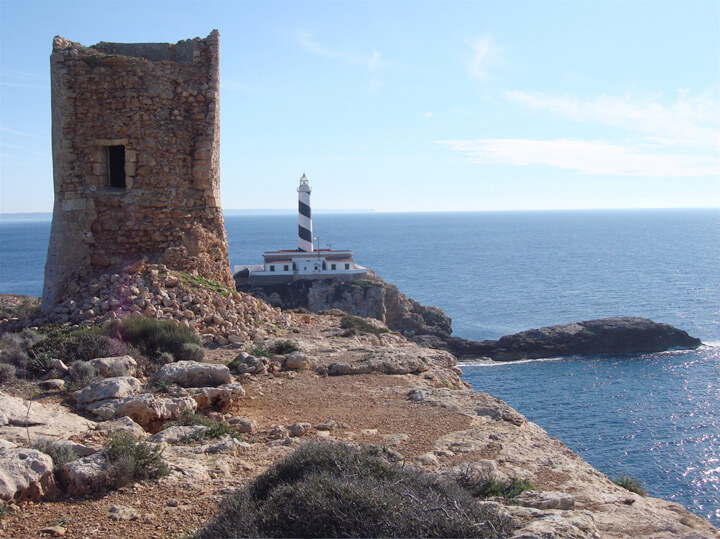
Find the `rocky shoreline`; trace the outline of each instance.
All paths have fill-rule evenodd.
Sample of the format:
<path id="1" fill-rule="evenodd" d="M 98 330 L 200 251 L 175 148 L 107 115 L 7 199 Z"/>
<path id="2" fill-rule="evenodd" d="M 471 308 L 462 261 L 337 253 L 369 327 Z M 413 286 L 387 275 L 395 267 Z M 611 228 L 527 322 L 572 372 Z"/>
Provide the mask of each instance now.
<path id="1" fill-rule="evenodd" d="M 637 317 L 615 317 L 533 329 L 502 337 L 498 340 L 474 341 L 452 336 L 452 320 L 439 308 L 420 304 L 401 293 L 397 287 L 369 272 L 368 279 L 360 281 L 304 280 L 281 284 L 251 286 L 239 284 L 238 288 L 284 309 L 306 309 L 312 313 L 336 309 L 359 316 L 377 319 L 392 330 L 426 346 L 446 350 L 463 359 L 490 359 L 498 361 L 508 361 L 582 355 L 654 353 L 678 348 L 695 348 L 701 345 L 701 341 L 672 326 Z"/>
<path id="2" fill-rule="evenodd" d="M 719 530 L 675 503 L 637 494 L 620 487 L 502 401 L 466 388 L 453 353 L 419 344 L 373 319 L 367 319 L 369 330 L 346 330 L 340 310 L 321 314 L 283 311 L 245 294 L 195 280 L 193 287 L 183 275 L 147 267 L 107 279 L 131 295 L 90 318 L 91 324 L 141 315 L 152 305 L 157 315 L 201 332 L 205 344 L 203 361 L 174 361 L 145 372 L 139 368 L 140 357 L 93 358 L 102 378 L 67 391 L 71 378 L 66 366 L 56 364 L 39 379 L 3 385 L 0 402 L 0 494 L 11 517 L 0 519 L 0 535 L 15 537 L 166 536 L 193 532 L 212 515 L 225 494 L 242 485 L 310 439 L 382 445 L 408 467 L 451 478 L 469 471 L 501 481 L 517 478 L 534 486 L 512 500 L 496 497 L 476 502 L 512 525 L 512 538 L 716 538 Z M 111 433 L 128 429 L 162 451 L 171 472 L 166 477 L 113 490 L 103 487 L 106 462 L 102 449 Z M 57 467 L 36 445 L 40 437 L 76 448 L 84 456 Z M 209 427 L 177 425 L 184 413 L 200 414 L 211 426 L 224 421 L 235 434 L 209 439 L 201 434 Z M 242 329 L 237 322 L 211 332 L 213 312 L 222 309 L 241 317 Z M 3 321 L 0 332 L 25 327 L 45 315 Z M 76 310 L 60 314 L 70 319 L 76 311 L 87 313 L 84 302 Z M 101 287 L 93 297 L 105 298 Z"/>

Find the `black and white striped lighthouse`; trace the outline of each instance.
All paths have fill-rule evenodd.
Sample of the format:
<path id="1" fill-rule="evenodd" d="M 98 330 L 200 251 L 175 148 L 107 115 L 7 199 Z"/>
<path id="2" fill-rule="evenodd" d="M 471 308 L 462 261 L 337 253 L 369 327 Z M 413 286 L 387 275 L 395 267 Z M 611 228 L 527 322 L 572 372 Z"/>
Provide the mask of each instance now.
<path id="1" fill-rule="evenodd" d="M 299 217 L 298 240 L 298 250 L 304 252 L 313 252 L 312 221 L 311 216 L 310 195 L 312 190 L 308 183 L 309 181 L 304 173 L 300 179 L 300 183 L 297 189 L 298 193 L 298 207 Z"/>

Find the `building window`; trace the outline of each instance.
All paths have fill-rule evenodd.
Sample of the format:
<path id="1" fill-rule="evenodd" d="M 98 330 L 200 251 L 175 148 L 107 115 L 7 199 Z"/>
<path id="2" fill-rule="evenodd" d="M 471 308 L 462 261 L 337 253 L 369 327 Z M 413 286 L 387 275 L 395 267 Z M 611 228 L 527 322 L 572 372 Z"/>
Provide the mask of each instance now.
<path id="1" fill-rule="evenodd" d="M 125 145 L 114 145 L 112 146 L 107 146 L 108 181 L 109 188 L 122 189 L 126 189 L 125 158 Z"/>
<path id="2" fill-rule="evenodd" d="M 348 270 L 350 269 L 350 264 L 348 263 L 345 264 L 345 269 Z"/>
<path id="3" fill-rule="evenodd" d="M 289 265 L 284 265 L 284 271 L 289 271 Z"/>
<path id="4" fill-rule="evenodd" d="M 332 263 L 334 264 L 331 264 L 331 270 L 336 270 L 336 264 Z"/>
<path id="5" fill-rule="evenodd" d="M 306 272 L 307 268 L 306 265 L 305 267 L 304 265 L 303 270 L 305 270 Z"/>
<path id="6" fill-rule="evenodd" d="M 270 267 L 269 268 L 271 272 L 274 272 L 275 271 L 275 267 L 274 265 L 270 265 Z"/>
<path id="7" fill-rule="evenodd" d="M 297 271 L 297 267 L 296 263 L 293 262 L 293 271 Z"/>

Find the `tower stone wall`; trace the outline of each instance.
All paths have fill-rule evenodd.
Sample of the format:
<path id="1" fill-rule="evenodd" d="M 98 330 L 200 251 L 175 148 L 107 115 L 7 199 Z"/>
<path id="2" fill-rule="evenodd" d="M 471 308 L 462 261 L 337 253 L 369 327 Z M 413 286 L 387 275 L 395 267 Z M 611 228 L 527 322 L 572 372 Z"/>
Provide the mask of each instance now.
<path id="1" fill-rule="evenodd" d="M 138 44 L 102 43 L 88 47 L 55 36 L 51 58 L 54 208 L 42 303 L 45 312 L 74 292 L 78 282 L 144 260 L 188 272 L 232 286 L 233 282 L 229 265 L 226 235 L 220 201 L 219 138 L 219 33 L 215 29 L 207 38 L 186 40 L 173 44 L 147 43 Z"/>

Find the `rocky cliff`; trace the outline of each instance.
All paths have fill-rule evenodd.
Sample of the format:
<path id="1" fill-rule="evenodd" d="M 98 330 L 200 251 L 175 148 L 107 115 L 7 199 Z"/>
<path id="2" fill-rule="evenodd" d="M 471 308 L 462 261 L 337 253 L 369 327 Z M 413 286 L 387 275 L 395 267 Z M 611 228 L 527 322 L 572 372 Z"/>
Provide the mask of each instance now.
<path id="1" fill-rule="evenodd" d="M 238 289 L 263 299 L 272 305 L 287 309 L 303 308 L 314 313 L 336 309 L 358 316 L 376 319 L 386 324 L 388 328 L 410 338 L 422 336 L 432 336 L 444 339 L 450 336 L 452 332 L 451 318 L 437 307 L 421 305 L 400 292 L 397 286 L 387 283 L 369 270 L 367 280 L 345 281 L 328 279 L 320 280 L 301 280 L 290 283 L 262 285 L 244 285 L 238 282 Z"/>

